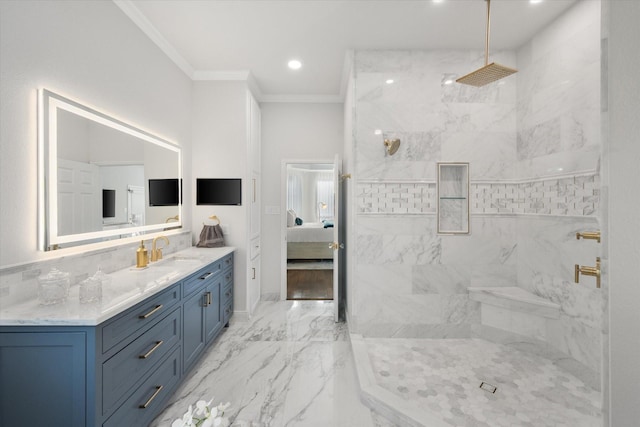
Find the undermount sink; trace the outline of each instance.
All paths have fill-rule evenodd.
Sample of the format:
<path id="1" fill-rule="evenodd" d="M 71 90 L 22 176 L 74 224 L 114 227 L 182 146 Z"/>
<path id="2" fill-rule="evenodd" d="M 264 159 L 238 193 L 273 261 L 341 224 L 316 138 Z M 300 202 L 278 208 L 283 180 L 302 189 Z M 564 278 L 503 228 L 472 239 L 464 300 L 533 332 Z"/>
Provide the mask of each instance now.
<path id="1" fill-rule="evenodd" d="M 149 263 L 149 267 L 153 268 L 169 266 L 170 265 L 194 265 L 202 263 L 202 257 L 198 256 L 178 255 L 172 255 L 158 261 Z"/>

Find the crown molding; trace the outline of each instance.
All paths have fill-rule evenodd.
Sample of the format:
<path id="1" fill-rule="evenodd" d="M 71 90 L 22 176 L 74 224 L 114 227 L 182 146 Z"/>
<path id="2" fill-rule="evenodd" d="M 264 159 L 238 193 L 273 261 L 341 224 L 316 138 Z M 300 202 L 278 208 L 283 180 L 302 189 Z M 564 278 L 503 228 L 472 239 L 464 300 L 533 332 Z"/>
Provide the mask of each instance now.
<path id="1" fill-rule="evenodd" d="M 195 81 L 247 81 L 250 77 L 251 74 L 249 70 L 226 70 L 222 71 L 204 70 L 195 70 L 192 75 L 192 79 Z"/>
<path id="2" fill-rule="evenodd" d="M 344 102 L 342 95 L 281 95 L 275 94 L 273 95 L 262 95 L 261 102 L 268 103 L 340 103 L 340 104 Z"/>
<path id="3" fill-rule="evenodd" d="M 250 70 L 226 70 L 222 71 L 208 70 L 195 70 L 192 66 L 156 28 L 134 4 L 131 0 L 112 0 L 167 56 L 193 81 L 246 81 L 250 90 L 258 102 L 279 103 L 343 103 L 353 65 L 353 50 L 346 51 L 343 67 L 340 89 L 340 93 L 335 95 L 295 95 L 281 94 L 265 95 Z"/>
<path id="4" fill-rule="evenodd" d="M 190 63 L 185 58 L 181 56 L 172 44 L 167 41 L 155 27 L 133 3 L 129 0 L 112 0 L 149 38 L 191 79 L 193 79 L 194 70 Z"/>

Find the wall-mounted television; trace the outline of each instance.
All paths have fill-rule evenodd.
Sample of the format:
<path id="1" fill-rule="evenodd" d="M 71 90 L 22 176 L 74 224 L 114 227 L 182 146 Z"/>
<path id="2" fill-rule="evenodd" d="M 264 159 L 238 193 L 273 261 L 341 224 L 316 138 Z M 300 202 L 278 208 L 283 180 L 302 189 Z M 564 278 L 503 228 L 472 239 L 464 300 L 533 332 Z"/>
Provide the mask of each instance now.
<path id="1" fill-rule="evenodd" d="M 241 179 L 237 178 L 197 178 L 196 185 L 196 205 L 241 205 L 242 196 L 241 189 Z"/>
<path id="2" fill-rule="evenodd" d="M 177 179 L 149 179 L 149 206 L 177 206 L 182 202 L 181 198 L 182 188 L 182 181 Z"/>
<path id="3" fill-rule="evenodd" d="M 102 189 L 102 214 L 103 218 L 115 218 L 115 202 L 116 190 L 112 189 Z"/>

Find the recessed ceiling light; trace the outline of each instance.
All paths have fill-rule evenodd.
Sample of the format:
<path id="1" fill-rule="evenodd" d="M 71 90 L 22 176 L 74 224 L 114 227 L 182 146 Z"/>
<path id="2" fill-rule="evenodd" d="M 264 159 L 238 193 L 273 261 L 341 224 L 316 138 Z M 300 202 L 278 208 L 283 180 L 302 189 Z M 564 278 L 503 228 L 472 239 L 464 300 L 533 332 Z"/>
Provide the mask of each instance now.
<path id="1" fill-rule="evenodd" d="M 444 81 L 444 84 L 447 85 L 451 85 L 454 81 L 453 79 L 448 79 Z"/>
<path id="2" fill-rule="evenodd" d="M 387 79 L 386 82 L 386 84 L 393 84 L 394 82 L 394 80 L 392 79 Z"/>
<path id="3" fill-rule="evenodd" d="M 433 0 L 433 3 L 442 3 L 445 1 L 443 0 Z"/>
<path id="4" fill-rule="evenodd" d="M 293 59 L 288 62 L 288 67 L 293 70 L 297 70 L 301 68 L 302 67 L 302 63 L 301 61 L 296 59 Z"/>
<path id="5" fill-rule="evenodd" d="M 538 4 L 543 2 L 543 0 L 529 0 L 530 4 Z"/>
<path id="6" fill-rule="evenodd" d="M 375 135 L 380 135 L 382 134 L 382 130 L 378 129 L 377 128 L 374 132 Z"/>

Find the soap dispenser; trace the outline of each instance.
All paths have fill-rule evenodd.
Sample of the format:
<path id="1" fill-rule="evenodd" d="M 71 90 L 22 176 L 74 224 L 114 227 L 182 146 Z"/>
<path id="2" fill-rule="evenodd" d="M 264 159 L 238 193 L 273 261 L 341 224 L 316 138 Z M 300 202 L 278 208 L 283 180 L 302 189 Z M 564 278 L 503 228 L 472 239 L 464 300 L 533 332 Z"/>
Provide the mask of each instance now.
<path id="1" fill-rule="evenodd" d="M 148 254 L 147 250 L 144 245 L 144 241 L 141 241 L 141 246 L 137 249 L 136 254 L 136 268 L 143 268 L 147 266 L 148 264 Z"/>

